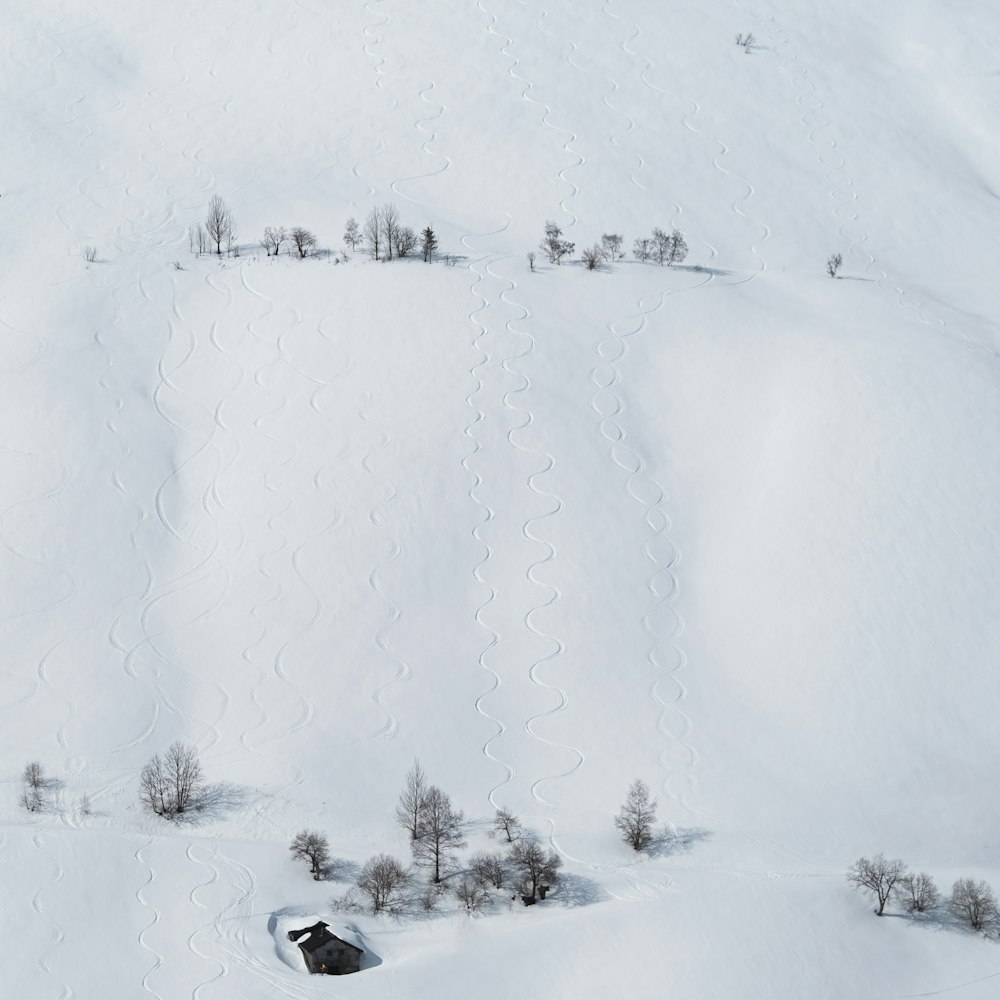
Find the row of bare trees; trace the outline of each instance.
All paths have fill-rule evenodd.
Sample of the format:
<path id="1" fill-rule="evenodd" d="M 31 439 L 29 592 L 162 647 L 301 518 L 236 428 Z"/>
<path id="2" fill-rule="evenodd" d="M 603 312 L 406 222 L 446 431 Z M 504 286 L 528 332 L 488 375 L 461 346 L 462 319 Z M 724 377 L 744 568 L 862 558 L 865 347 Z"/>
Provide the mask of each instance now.
<path id="1" fill-rule="evenodd" d="M 941 906 L 942 897 L 931 875 L 925 872 L 911 873 L 903 860 L 887 858 L 881 853 L 871 858 L 861 857 L 850 866 L 847 873 L 848 883 L 873 897 L 876 902 L 875 914 L 882 916 L 889 901 L 895 896 L 900 896 L 908 912 L 922 914 Z M 994 891 L 984 880 L 962 878 L 955 881 L 946 904 L 956 918 L 976 930 L 984 930 L 998 921 L 1000 913 Z"/>
<path id="2" fill-rule="evenodd" d="M 651 237 L 644 237 L 635 240 L 632 251 L 635 258 L 642 262 L 653 262 L 670 266 L 687 258 L 688 247 L 683 234 L 675 228 L 668 231 L 654 227 Z M 580 258 L 588 270 L 597 270 L 604 263 L 614 263 L 622 261 L 626 256 L 623 234 L 606 233 L 601 236 L 601 241 L 582 251 Z M 564 238 L 562 228 L 549 219 L 545 224 L 544 236 L 539 245 L 549 262 L 559 265 L 565 259 L 570 258 L 575 249 L 575 244 Z M 528 256 L 529 265 L 533 271 L 536 257 L 533 251 Z"/>

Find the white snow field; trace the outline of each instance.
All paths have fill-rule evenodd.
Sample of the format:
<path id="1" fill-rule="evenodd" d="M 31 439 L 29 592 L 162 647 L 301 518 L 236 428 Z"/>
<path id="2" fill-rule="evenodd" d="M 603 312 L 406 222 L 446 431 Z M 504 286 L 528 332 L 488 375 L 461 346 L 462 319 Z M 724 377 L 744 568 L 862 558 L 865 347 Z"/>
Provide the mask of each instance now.
<path id="1" fill-rule="evenodd" d="M 992 998 L 1000 995 L 1000 945 L 940 914 L 916 920 L 896 901 L 882 920 L 843 877 L 853 859 L 883 851 L 933 874 L 946 894 L 958 876 L 1000 881 L 1000 806 L 995 791 L 1000 703 L 1000 280 L 1000 7 L 985 0 L 674 0 L 250 1 L 7 0 L 0 15 L 0 727 L 0 995 L 11 1000 L 417 998 Z M 392 811 L 414 756 L 469 818 L 469 850 L 483 848 L 495 806 L 507 806 L 563 858 L 565 879 L 544 904 L 467 916 L 453 899 L 436 912 L 397 919 L 330 912 L 328 902 L 372 853 L 410 854 Z M 266 258 L 256 242 L 266 225 L 306 225 L 337 252 L 346 219 L 390 200 L 414 229 L 435 225 L 445 262 Z M 580 250 L 612 231 L 631 241 L 657 226 L 682 228 L 692 249 L 683 266 L 526 263 L 550 218 Z M 177 738 L 198 747 L 210 787 L 205 807 L 181 822 L 153 818 L 139 803 L 138 770 Z M 322 917 L 370 952 L 358 976 L 310 977 L 283 932 Z M 669 834 L 648 857 L 622 844 L 611 821 L 633 778 L 649 783 Z M 191 256 L 187 237 L 217 193 L 238 219 L 240 257 Z M 326 832 L 345 877 L 316 883 L 286 848 L 305 827 Z M 33 815 L 17 806 L 22 766 L 36 758 L 51 777 L 49 808 Z M 845 258 L 839 281 L 824 272 L 834 252 Z"/>

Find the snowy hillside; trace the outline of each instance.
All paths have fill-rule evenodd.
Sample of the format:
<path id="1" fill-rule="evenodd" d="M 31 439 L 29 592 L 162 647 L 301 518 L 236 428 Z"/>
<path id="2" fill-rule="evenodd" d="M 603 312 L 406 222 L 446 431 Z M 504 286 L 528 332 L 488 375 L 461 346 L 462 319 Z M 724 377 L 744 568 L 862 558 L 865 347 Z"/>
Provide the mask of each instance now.
<path id="1" fill-rule="evenodd" d="M 1000 884 L 1000 808 L 993 795 L 1000 695 L 1000 350 L 997 230 L 1000 219 L 1000 10 L 990 3 L 622 0 L 542 7 L 525 0 L 137 3 L 17 0 L 5 5 L 0 85 L 0 585 L 0 933 L 9 946 L 0 995 L 43 998 L 480 997 L 793 998 L 996 997 L 1000 946 L 940 914 L 916 919 L 895 902 L 881 921 L 843 876 L 853 859 L 883 851 L 933 874 L 944 891 L 965 875 Z M 486 849 L 494 809 L 504 805 L 563 859 L 563 881 L 542 906 L 496 905 L 469 918 L 451 896 L 436 912 L 395 919 L 328 908 L 371 854 L 410 855 L 393 809 L 414 757 L 467 815 L 468 851 Z M 139 799 L 139 770 L 176 739 L 197 747 L 209 786 L 201 809 L 176 823 L 150 815 Z M 433 225 L 441 243 L 437 261 L 340 259 L 345 221 L 391 201 L 414 230 Z M 323 918 L 369 952 L 358 976 L 309 977 L 284 932 Z M 589 272 L 577 258 L 604 233 L 624 233 L 626 250 L 655 227 L 684 231 L 691 253 L 673 268 L 628 259 Z M 648 856 L 623 845 L 612 820 L 634 778 L 650 784 L 665 832 Z M 239 256 L 192 255 L 188 241 L 217 194 L 237 221 Z M 325 832 L 343 877 L 316 883 L 287 847 L 304 827 Z M 257 243 L 267 226 L 308 226 L 329 255 L 269 258 Z M 37 759 L 50 777 L 44 810 L 20 808 L 21 770 Z M 577 249 L 558 267 L 537 248 L 549 219 Z"/>

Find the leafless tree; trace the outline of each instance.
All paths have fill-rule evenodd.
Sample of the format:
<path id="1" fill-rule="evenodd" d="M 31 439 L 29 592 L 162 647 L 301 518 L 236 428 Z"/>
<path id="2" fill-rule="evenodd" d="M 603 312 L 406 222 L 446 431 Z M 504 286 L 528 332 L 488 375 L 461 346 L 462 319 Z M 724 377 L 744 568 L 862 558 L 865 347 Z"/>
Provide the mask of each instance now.
<path id="1" fill-rule="evenodd" d="M 897 885 L 907 873 L 906 865 L 900 859 L 888 859 L 881 853 L 872 858 L 861 857 L 848 869 L 847 878 L 850 884 L 856 888 L 868 892 L 876 898 L 878 905 L 876 912 L 879 916 L 883 915 L 885 906 Z"/>
<path id="2" fill-rule="evenodd" d="M 298 253 L 299 259 L 303 259 L 311 254 L 315 252 L 318 242 L 316 236 L 310 231 L 301 227 L 294 227 L 289 234 L 290 238 Z"/>
<path id="3" fill-rule="evenodd" d="M 402 258 L 410 255 L 415 249 L 417 245 L 417 238 L 412 228 L 405 226 L 398 226 L 396 232 L 396 255 Z"/>
<path id="4" fill-rule="evenodd" d="M 412 876 L 395 858 L 385 854 L 379 854 L 369 859 L 365 864 L 358 879 L 358 888 L 370 899 L 374 913 L 396 908 L 401 904 L 404 891 L 410 883 Z"/>
<path id="5" fill-rule="evenodd" d="M 562 259 L 571 254 L 575 248 L 575 244 L 563 239 L 561 228 L 554 222 L 547 220 L 545 224 L 545 235 L 540 244 L 540 249 L 546 253 L 550 263 L 560 264 Z"/>
<path id="6" fill-rule="evenodd" d="M 43 810 L 46 802 L 43 788 L 25 785 L 21 793 L 18 798 L 18 803 L 21 807 L 30 812 L 39 812 Z"/>
<path id="7" fill-rule="evenodd" d="M 500 852 L 481 852 L 472 856 L 469 863 L 472 873 L 481 883 L 498 889 L 503 887 L 507 879 L 508 872 L 506 858 Z"/>
<path id="8" fill-rule="evenodd" d="M 383 230 L 379 208 L 373 207 L 365 219 L 363 231 L 363 237 L 374 259 L 380 260 L 380 250 L 383 244 Z"/>
<path id="9" fill-rule="evenodd" d="M 163 758 L 157 755 L 145 765 L 140 773 L 141 797 L 155 814 L 170 816 L 183 813 L 193 804 L 202 787 L 203 779 L 197 750 L 176 740 L 168 749 Z"/>
<path id="10" fill-rule="evenodd" d="M 95 246 L 86 246 L 84 249 L 84 254 L 85 260 L 89 263 L 96 262 L 97 250 Z"/>
<path id="11" fill-rule="evenodd" d="M 527 259 L 529 263 L 529 267 L 531 271 L 535 271 L 535 266 L 536 254 L 532 251 L 527 253 Z"/>
<path id="12" fill-rule="evenodd" d="M 396 818 L 400 825 L 409 832 L 411 840 L 415 840 L 419 834 L 424 806 L 429 789 L 425 773 L 420 764 L 419 760 L 415 760 L 405 779 L 404 787 L 400 795 L 396 810 Z"/>
<path id="13" fill-rule="evenodd" d="M 389 202 L 384 204 L 381 209 L 379 215 L 385 243 L 385 260 L 391 260 L 396 249 L 400 225 L 400 217 L 398 207 L 393 203 Z"/>
<path id="14" fill-rule="evenodd" d="M 543 885 L 550 886 L 558 881 L 558 872 L 562 863 L 558 854 L 551 850 L 546 850 L 535 840 L 525 838 L 513 843 L 507 858 L 519 877 L 522 893 L 533 901 L 537 898 L 539 887 Z"/>
<path id="15" fill-rule="evenodd" d="M 219 195 L 214 195 L 209 203 L 205 226 L 209 239 L 215 244 L 216 252 L 221 257 L 223 243 L 230 247 L 234 236 L 235 228 L 233 216 L 223 200 Z"/>
<path id="16" fill-rule="evenodd" d="M 93 814 L 93 807 L 91 797 L 87 794 L 83 794 L 78 801 L 77 806 L 80 815 L 87 818 Z"/>
<path id="17" fill-rule="evenodd" d="M 343 239 L 345 244 L 351 248 L 352 252 L 356 251 L 357 246 L 362 242 L 362 236 L 357 221 L 352 217 L 347 220 Z"/>
<path id="18" fill-rule="evenodd" d="M 829 276 L 833 278 L 836 278 L 843 262 L 842 254 L 838 253 L 835 253 L 828 258 L 826 269 Z"/>
<path id="19" fill-rule="evenodd" d="M 510 811 L 501 807 L 496 810 L 493 825 L 490 836 L 494 838 L 502 834 L 506 837 L 507 842 L 511 843 L 521 835 L 521 823 L 517 816 Z"/>
<path id="20" fill-rule="evenodd" d="M 432 263 L 434 254 L 438 246 L 438 239 L 432 227 L 428 225 L 421 233 L 421 248 L 424 261 L 428 263 Z"/>
<path id="21" fill-rule="evenodd" d="M 454 810 L 447 794 L 432 785 L 427 791 L 420 814 L 417 836 L 411 843 L 415 863 L 433 871 L 432 881 L 437 884 L 454 864 L 455 852 L 465 846 L 466 842 L 463 836 L 464 814 L 460 811 Z"/>
<path id="22" fill-rule="evenodd" d="M 986 925 L 994 922 L 998 915 L 996 898 L 992 889 L 985 881 L 962 878 L 954 883 L 949 903 L 954 914 L 975 930 L 982 930 Z"/>
<path id="23" fill-rule="evenodd" d="M 46 779 L 43 768 L 39 761 L 31 761 L 25 765 L 22 774 L 22 782 L 27 787 L 35 789 L 44 788 L 46 783 Z"/>
<path id="24" fill-rule="evenodd" d="M 467 913 L 471 914 L 480 912 L 489 901 L 489 893 L 478 880 L 464 877 L 455 890 L 458 899 L 463 905 Z"/>
<path id="25" fill-rule="evenodd" d="M 755 36 L 751 33 L 739 33 L 735 36 L 736 44 L 744 49 L 745 52 L 749 53 L 750 49 L 755 43 Z"/>
<path id="26" fill-rule="evenodd" d="M 633 248 L 633 254 L 637 260 L 644 262 L 650 259 L 652 251 L 652 241 L 648 238 L 639 238 L 634 241 Z"/>
<path id="27" fill-rule="evenodd" d="M 604 258 L 602 249 L 596 244 L 582 251 L 581 258 L 587 270 L 598 270 Z"/>
<path id="28" fill-rule="evenodd" d="M 329 843 L 325 836 L 315 831 L 307 830 L 302 830 L 294 838 L 289 848 L 294 859 L 308 861 L 310 865 L 310 871 L 316 881 L 322 880 L 329 860 Z"/>
<path id="29" fill-rule="evenodd" d="M 651 255 L 660 265 L 665 263 L 669 266 L 682 261 L 687 257 L 688 248 L 683 235 L 678 229 L 672 229 L 669 233 L 658 228 L 654 228 L 650 247 Z"/>
<path id="30" fill-rule="evenodd" d="M 265 228 L 264 234 L 259 244 L 266 250 L 268 256 L 278 256 L 280 251 L 280 247 L 287 238 L 288 234 L 286 228 L 282 226 L 277 228 L 269 226 Z"/>
<path id="31" fill-rule="evenodd" d="M 604 258 L 611 262 L 617 262 L 623 260 L 625 255 L 623 248 L 623 236 L 620 234 L 603 234 L 601 240 L 601 251 Z"/>
<path id="32" fill-rule="evenodd" d="M 931 875 L 924 872 L 917 874 L 907 874 L 900 879 L 900 885 L 907 898 L 907 904 L 910 911 L 922 913 L 934 908 L 939 904 L 940 894 Z"/>
<path id="33" fill-rule="evenodd" d="M 210 251 L 210 243 L 209 238 L 204 226 L 200 223 L 189 230 L 189 250 L 199 256 Z"/>
<path id="34" fill-rule="evenodd" d="M 623 840 L 637 852 L 646 850 L 653 841 L 653 826 L 656 821 L 656 801 L 650 798 L 649 788 L 641 780 L 636 779 L 629 788 L 625 802 L 615 819 L 615 825 L 621 833 Z"/>

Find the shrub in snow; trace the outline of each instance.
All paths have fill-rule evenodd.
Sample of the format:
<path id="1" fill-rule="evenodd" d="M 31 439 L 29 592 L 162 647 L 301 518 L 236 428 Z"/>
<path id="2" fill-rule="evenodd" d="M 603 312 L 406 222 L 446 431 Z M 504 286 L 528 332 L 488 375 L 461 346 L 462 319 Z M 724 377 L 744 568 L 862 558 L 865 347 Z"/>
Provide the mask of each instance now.
<path id="1" fill-rule="evenodd" d="M 403 903 L 403 895 L 412 878 L 410 871 L 406 869 L 394 858 L 385 854 L 379 854 L 369 859 L 364 866 L 358 879 L 358 888 L 370 901 L 373 914 L 398 908 Z"/>
<path id="2" fill-rule="evenodd" d="M 835 253 L 828 258 L 827 265 L 827 272 L 831 277 L 836 278 L 839 270 L 842 265 L 843 259 L 841 253 Z"/>

